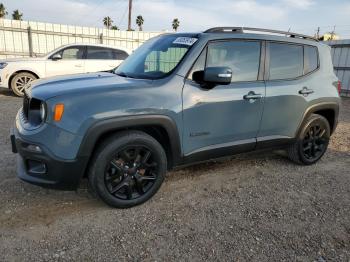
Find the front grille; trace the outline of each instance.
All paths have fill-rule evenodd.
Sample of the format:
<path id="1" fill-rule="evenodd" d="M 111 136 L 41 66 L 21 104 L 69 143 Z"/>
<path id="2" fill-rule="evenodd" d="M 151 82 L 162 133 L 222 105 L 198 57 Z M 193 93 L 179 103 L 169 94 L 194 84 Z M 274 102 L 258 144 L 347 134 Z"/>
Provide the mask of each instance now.
<path id="1" fill-rule="evenodd" d="M 28 95 L 27 96 L 26 92 L 24 92 L 23 103 L 23 114 L 27 120 L 28 118 L 29 111 L 30 105 L 30 99 Z"/>

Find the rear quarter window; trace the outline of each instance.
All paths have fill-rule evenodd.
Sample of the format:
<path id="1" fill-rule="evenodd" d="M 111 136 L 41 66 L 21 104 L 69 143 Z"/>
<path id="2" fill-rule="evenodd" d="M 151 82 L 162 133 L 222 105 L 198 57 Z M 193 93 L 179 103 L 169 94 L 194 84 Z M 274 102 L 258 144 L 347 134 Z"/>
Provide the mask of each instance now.
<path id="1" fill-rule="evenodd" d="M 125 51 L 114 49 L 113 52 L 113 58 L 117 60 L 125 60 L 128 56 L 128 55 Z"/>
<path id="2" fill-rule="evenodd" d="M 305 64 L 304 74 L 307 74 L 317 69 L 318 67 L 319 62 L 318 59 L 318 55 L 317 48 L 312 46 L 304 46 L 304 50 Z"/>

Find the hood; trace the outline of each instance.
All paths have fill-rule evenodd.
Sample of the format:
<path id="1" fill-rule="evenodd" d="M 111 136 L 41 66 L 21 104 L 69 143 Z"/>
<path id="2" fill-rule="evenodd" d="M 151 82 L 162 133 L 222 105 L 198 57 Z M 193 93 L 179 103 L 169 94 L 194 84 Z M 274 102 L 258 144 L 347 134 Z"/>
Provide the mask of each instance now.
<path id="1" fill-rule="evenodd" d="M 47 59 L 44 57 L 27 57 L 25 58 L 12 58 L 4 59 L 0 60 L 0 62 L 10 62 L 8 63 L 17 62 L 25 62 L 42 61 Z"/>
<path id="2" fill-rule="evenodd" d="M 128 88 L 138 86 L 150 85 L 152 82 L 152 80 L 137 79 L 127 78 L 116 75 L 113 73 L 101 72 L 96 73 L 90 73 L 56 77 L 43 79 L 34 81 L 31 85 L 26 92 L 31 96 L 44 101 L 51 98 L 58 96 L 67 95 L 75 93 L 94 92 L 100 92 L 117 88 Z"/>

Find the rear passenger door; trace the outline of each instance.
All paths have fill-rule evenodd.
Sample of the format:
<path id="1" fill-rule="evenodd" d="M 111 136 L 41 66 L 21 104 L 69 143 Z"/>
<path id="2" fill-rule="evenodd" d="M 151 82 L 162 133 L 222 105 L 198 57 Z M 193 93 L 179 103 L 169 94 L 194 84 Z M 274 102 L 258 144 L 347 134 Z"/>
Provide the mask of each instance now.
<path id="1" fill-rule="evenodd" d="M 87 46 L 87 52 L 85 66 L 85 70 L 87 73 L 92 72 L 107 71 L 115 68 L 128 56 L 125 51 L 110 48 L 95 46 Z"/>
<path id="2" fill-rule="evenodd" d="M 294 137 L 310 100 L 314 99 L 317 86 L 313 86 L 314 81 L 312 81 L 313 73 L 318 67 L 318 57 L 317 48 L 312 46 L 297 44 L 277 42 L 267 42 L 265 71 L 266 87 L 266 95 L 261 126 L 258 136 L 258 143 L 270 140 L 287 140 Z"/>
<path id="3" fill-rule="evenodd" d="M 194 156 L 198 153 L 212 151 L 213 155 L 207 157 L 218 157 L 217 153 L 225 155 L 236 152 L 232 150 L 246 151 L 254 149 L 256 144 L 256 138 L 259 128 L 262 113 L 265 90 L 264 82 L 259 73 L 261 72 L 260 60 L 263 53 L 262 43 L 259 41 L 237 40 L 229 40 L 225 41 L 214 41 L 209 43 L 207 47 L 202 53 L 193 67 L 185 83 L 183 91 L 183 118 L 184 122 L 183 145 L 185 156 Z M 230 67 L 233 73 L 231 85 L 217 85 L 213 88 L 209 90 L 204 88 L 199 84 L 191 79 L 194 72 L 203 71 L 205 67 L 221 67 L 223 66 Z M 246 99 L 247 94 L 255 94 L 257 99 Z"/>

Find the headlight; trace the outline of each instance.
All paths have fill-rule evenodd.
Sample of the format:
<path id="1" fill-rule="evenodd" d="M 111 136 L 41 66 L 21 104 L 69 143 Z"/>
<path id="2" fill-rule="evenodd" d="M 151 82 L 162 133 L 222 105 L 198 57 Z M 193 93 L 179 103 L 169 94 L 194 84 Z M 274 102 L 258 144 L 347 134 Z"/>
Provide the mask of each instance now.
<path id="1" fill-rule="evenodd" d="M 2 62 L 4 63 L 0 63 L 0 69 L 6 68 L 5 67 L 9 64 Z"/>
<path id="2" fill-rule="evenodd" d="M 46 117 L 46 108 L 45 103 L 42 102 L 40 105 L 40 117 L 42 122 L 44 122 Z"/>

